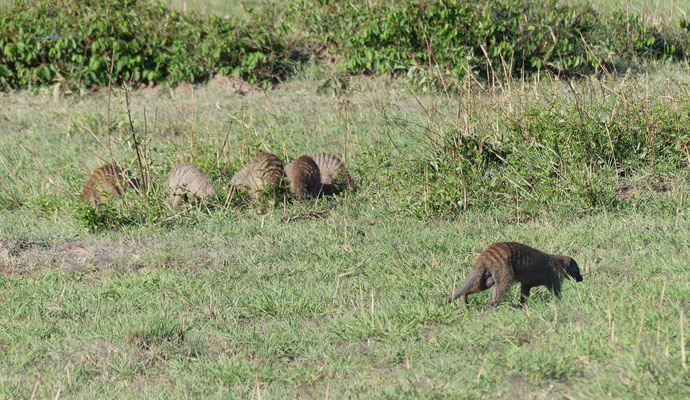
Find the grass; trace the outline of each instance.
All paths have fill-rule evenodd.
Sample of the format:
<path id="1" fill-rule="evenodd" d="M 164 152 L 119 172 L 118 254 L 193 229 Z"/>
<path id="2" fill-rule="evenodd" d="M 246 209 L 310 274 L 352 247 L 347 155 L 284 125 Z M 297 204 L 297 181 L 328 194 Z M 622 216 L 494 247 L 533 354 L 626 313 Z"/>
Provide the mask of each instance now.
<path id="1" fill-rule="evenodd" d="M 456 120 L 457 104 L 443 94 L 417 95 L 404 82 L 362 77 L 338 81 L 323 67 L 314 67 L 269 93 L 221 79 L 203 87 L 140 90 L 132 95 L 133 126 L 145 142 L 156 187 L 148 205 L 130 193 L 126 201 L 114 201 L 114 213 L 142 212 L 135 224 L 92 232 L 84 227 L 75 197 L 89 172 L 108 159 L 106 129 L 108 95 L 103 91 L 75 97 L 51 90 L 3 94 L 0 109 L 0 161 L 0 272 L 0 397 L 151 398 L 168 397 L 259 398 L 309 397 L 420 398 L 538 397 L 557 398 L 685 398 L 690 392 L 684 352 L 688 347 L 690 229 L 687 172 L 659 162 L 620 179 L 627 200 L 615 206 L 585 212 L 569 209 L 567 201 L 525 216 L 518 205 L 505 204 L 431 216 L 424 215 L 425 193 L 444 186 L 426 187 L 416 162 L 429 155 L 426 136 L 436 127 Z M 217 202 L 224 203 L 226 181 L 257 151 L 266 147 L 286 160 L 321 149 L 345 156 L 359 187 L 355 192 L 312 203 L 283 203 L 262 208 L 240 196 L 229 202 L 228 208 L 192 208 L 179 213 L 165 207 L 162 183 L 169 168 L 181 159 L 193 160 L 209 173 L 221 193 Z M 534 291 L 528 309 L 520 309 L 517 288 L 495 311 L 488 306 L 490 291 L 470 297 L 469 310 L 435 305 L 465 279 L 476 256 L 491 243 L 505 240 L 520 241 L 547 251 L 573 256 L 583 270 L 584 283 L 566 282 L 560 301 L 542 288 Z M 537 103 L 558 104 L 576 101 L 566 83 L 542 81 L 463 93 L 478 113 L 470 116 L 479 132 L 489 132 L 500 118 L 512 118 Z M 644 110 L 685 102 L 688 81 L 685 67 L 671 64 L 647 75 L 600 82 L 620 92 L 588 91 L 594 81 L 572 82 L 576 91 L 609 100 L 623 94 Z M 134 166 L 123 91 L 117 89 L 111 97 L 112 151 L 117 158 Z"/>
<path id="2" fill-rule="evenodd" d="M 606 9 L 617 7 L 639 12 L 644 16 L 658 22 L 674 21 L 680 18 L 687 19 L 690 11 L 690 0 L 565 0 L 564 3 L 583 3 L 592 4 L 601 9 Z M 164 2 L 178 10 L 182 11 L 186 10 L 204 13 L 212 13 L 224 16 L 244 17 L 244 10 L 259 6 L 267 0 L 234 1 L 230 0 L 165 0 Z M 0 3 L 8 0 L 0 0 Z M 377 0 L 371 3 L 376 4 Z"/>
<path id="3" fill-rule="evenodd" d="M 476 397 L 481 396 L 599 398 L 626 393 L 631 397 L 681 398 L 688 394 L 687 374 L 681 366 L 680 312 L 687 312 L 688 214 L 684 211 L 676 218 L 635 214 L 590 217 L 573 221 L 551 220 L 505 226 L 487 221 L 484 215 L 470 215 L 467 222 L 431 222 L 333 216 L 321 221 L 282 222 L 278 217 L 239 216 L 228 223 L 226 218 L 207 218 L 192 227 L 163 231 L 140 231 L 55 240 L 25 261 L 30 274 L 4 276 L 0 341 L 3 397 L 29 397 L 36 384 L 39 396 L 128 397 L 251 397 L 258 384 L 264 398 L 313 396 Z M 434 305 L 467 273 L 473 258 L 491 241 L 514 239 L 548 250 L 573 255 L 584 270 L 583 284 L 567 283 L 560 302 L 543 289 L 537 290 L 527 311 L 519 309 L 516 289 L 498 310 L 488 309 L 488 293 L 472 297 L 469 311 Z M 53 258 L 67 247 L 84 249 L 85 257 Z"/>
<path id="4" fill-rule="evenodd" d="M 0 93 L 0 292 L 0 398 L 330 398 L 687 398 L 690 394 L 687 360 L 690 305 L 690 221 L 687 141 L 688 63 L 645 66 L 615 75 L 564 81 L 502 82 L 449 82 L 463 88 L 457 94 L 428 90 L 404 79 L 348 77 L 326 66 L 307 66 L 295 77 L 266 92 L 233 79 L 217 78 L 207 85 L 143 89 L 132 93 L 132 127 L 144 145 L 154 186 L 146 201 L 131 193 L 97 212 L 80 204 L 77 196 L 89 173 L 113 157 L 137 170 L 124 91 L 116 87 L 110 97 L 105 89 L 78 95 L 66 92 L 60 84 L 30 92 Z M 591 131 L 630 125 L 675 153 L 622 165 L 584 158 L 583 168 L 560 169 L 551 187 L 528 175 L 531 160 L 538 169 L 560 162 L 548 150 L 520 153 L 535 157 L 478 175 L 474 192 L 462 193 L 453 162 L 444 159 L 444 134 L 459 132 L 500 146 L 517 125 L 526 129 L 525 144 L 533 131 L 564 138 L 578 131 L 573 114 L 589 122 Z M 549 252 L 571 255 L 582 268 L 584 282 L 566 281 L 560 301 L 543 288 L 533 291 L 528 308 L 520 308 L 517 288 L 497 310 L 488 306 L 491 290 L 471 297 L 469 309 L 436 304 L 464 281 L 476 256 L 493 241 L 520 241 Z M 330 151 L 345 159 L 358 185 L 354 192 L 314 202 L 251 203 L 245 195 L 226 198 L 229 178 L 259 150 L 271 150 L 287 161 L 307 152 Z M 219 191 L 214 205 L 173 210 L 166 205 L 163 183 L 170 168 L 181 160 L 193 161 L 209 174 Z M 685 18 L 686 2 L 655 4 L 641 0 L 630 3 L 661 23 L 668 18 Z M 243 16 L 239 2 L 167 1 L 182 9 Z M 664 142 L 670 130 L 679 140 Z"/>
<path id="5" fill-rule="evenodd" d="M 189 12 L 193 11 L 206 14 L 214 14 L 222 16 L 229 16 L 239 18 L 247 18 L 247 11 L 251 8 L 258 7 L 270 1 L 266 0 L 248 0 L 243 1 L 229 0 L 165 0 L 164 2 L 169 6 L 177 10 L 184 12 Z"/>
<path id="6" fill-rule="evenodd" d="M 588 2 L 600 7 L 620 7 L 638 11 L 647 16 L 657 16 L 664 15 L 678 18 L 683 17 L 687 18 L 687 14 L 690 9 L 690 2 L 687 0 L 671 0 L 667 1 L 647 0 L 591 0 Z"/>

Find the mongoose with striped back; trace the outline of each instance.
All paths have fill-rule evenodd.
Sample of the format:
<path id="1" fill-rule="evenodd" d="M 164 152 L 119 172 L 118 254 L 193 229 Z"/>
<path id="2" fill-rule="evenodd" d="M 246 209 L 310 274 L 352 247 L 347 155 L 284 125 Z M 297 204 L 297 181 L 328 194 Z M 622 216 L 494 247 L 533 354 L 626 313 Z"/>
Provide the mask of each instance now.
<path id="1" fill-rule="evenodd" d="M 339 186 L 344 185 L 347 190 L 352 190 L 354 187 L 354 183 L 346 168 L 345 164 L 338 158 L 331 154 L 322 152 L 310 155 L 310 156 L 318 166 L 320 175 L 321 183 L 323 186 L 322 190 L 324 194 L 332 194 L 336 192 Z"/>
<path id="2" fill-rule="evenodd" d="M 321 178 L 318 165 L 310 156 L 304 155 L 298 158 L 286 166 L 285 169 L 290 190 L 294 196 L 301 200 L 315 198 L 319 196 L 322 190 Z"/>
<path id="3" fill-rule="evenodd" d="M 462 287 L 444 301 L 441 305 L 450 303 L 460 297 L 464 308 L 467 303 L 467 296 L 487 289 L 495 285 L 494 291 L 490 305 L 495 308 L 501 303 L 514 283 L 519 282 L 521 286 L 521 304 L 526 303 L 531 288 L 538 286 L 546 286 L 555 296 L 559 297 L 562 283 L 565 278 L 574 279 L 577 283 L 583 280 L 577 263 L 570 257 L 545 253 L 523 244 L 512 242 L 494 243 L 479 255 L 468 278 Z"/>
<path id="4" fill-rule="evenodd" d="M 96 207 L 104 198 L 111 199 L 123 195 L 125 189 L 129 187 L 138 188 L 138 180 L 132 179 L 115 163 L 109 163 L 100 167 L 93 172 L 84 186 L 81 192 L 82 198 Z"/>
<path id="5" fill-rule="evenodd" d="M 258 199 L 261 193 L 267 189 L 280 187 L 284 178 L 284 167 L 282 161 L 274 154 L 267 152 L 262 152 L 257 156 L 255 160 L 232 177 L 230 184 L 233 188 L 242 188 L 247 190 L 253 199 Z"/>
<path id="6" fill-rule="evenodd" d="M 189 196 L 202 201 L 216 194 L 216 190 L 209 178 L 194 165 L 187 163 L 181 163 L 171 170 L 167 179 L 167 183 L 172 191 L 169 200 L 173 207 L 178 207 L 181 201 Z"/>

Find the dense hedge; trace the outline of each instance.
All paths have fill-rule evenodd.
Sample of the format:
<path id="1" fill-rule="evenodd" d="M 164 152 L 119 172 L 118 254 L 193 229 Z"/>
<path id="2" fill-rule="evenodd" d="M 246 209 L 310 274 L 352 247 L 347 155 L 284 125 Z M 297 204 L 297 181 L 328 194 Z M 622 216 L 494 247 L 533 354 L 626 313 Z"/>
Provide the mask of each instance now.
<path id="1" fill-rule="evenodd" d="M 107 85 L 109 78 L 109 66 L 114 52 L 113 75 L 117 80 L 137 82 L 196 82 L 207 78 L 214 73 L 239 75 L 251 82 L 274 79 L 285 74 L 295 54 L 289 47 L 284 27 L 270 25 L 274 20 L 257 18 L 252 26 L 241 26 L 230 20 L 213 16 L 183 15 L 159 3 L 146 0 L 15 0 L 10 7 L 0 13 L 0 89 L 20 88 L 51 83 L 58 75 L 73 83 L 80 83 L 86 86 Z"/>
<path id="2" fill-rule="evenodd" d="M 546 70 L 563 76 L 590 72 L 600 65 L 636 60 L 661 60 L 686 58 L 688 49 L 687 29 L 665 32 L 645 25 L 637 15 L 620 12 L 602 14 L 588 6 L 559 5 L 556 0 L 443 0 L 379 1 L 375 7 L 334 0 L 297 0 L 265 7 L 241 21 L 195 14 L 183 15 L 154 0 L 13 0 L 10 6 L 0 11 L 0 90 L 49 84 L 59 77 L 74 85 L 94 86 L 108 84 L 110 61 L 114 54 L 113 76 L 119 81 L 171 83 L 202 81 L 217 73 L 239 75 L 253 83 L 274 81 L 283 77 L 311 51 L 328 47 L 339 56 L 350 73 L 405 73 L 415 68 L 426 69 L 430 64 L 455 77 L 461 77 L 470 69 L 479 74 L 521 75 Z"/>
<path id="3" fill-rule="evenodd" d="M 354 73 L 404 73 L 415 67 L 437 66 L 444 72 L 461 78 L 469 68 L 482 75 L 494 74 L 518 76 L 545 69 L 563 76 L 591 72 L 602 64 L 616 63 L 620 60 L 645 59 L 680 59 L 687 55 L 687 39 L 681 35 L 663 32 L 643 24 L 639 16 L 618 11 L 603 15 L 588 5 L 573 6 L 560 4 L 555 0 L 414 0 L 402 2 L 384 1 L 371 9 L 362 4 L 356 7 L 349 3 L 335 0 L 321 0 L 322 6 L 312 10 L 313 1 L 301 1 L 300 6 L 309 17 L 308 25 L 320 41 L 328 41 L 343 56 L 347 70 Z"/>

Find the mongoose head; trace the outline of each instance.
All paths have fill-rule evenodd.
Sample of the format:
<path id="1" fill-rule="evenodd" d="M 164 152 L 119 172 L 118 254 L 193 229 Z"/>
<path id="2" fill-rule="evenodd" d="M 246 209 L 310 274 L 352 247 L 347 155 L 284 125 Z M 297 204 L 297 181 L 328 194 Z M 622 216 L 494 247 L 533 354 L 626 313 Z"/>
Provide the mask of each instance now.
<path id="1" fill-rule="evenodd" d="M 139 190 L 141 187 L 141 182 L 140 178 L 139 178 L 133 177 L 135 178 L 128 178 L 128 184 L 133 188 L 137 190 Z"/>
<path id="2" fill-rule="evenodd" d="M 576 262 L 571 257 L 561 256 L 561 260 L 564 265 L 564 269 L 568 278 L 573 279 L 577 282 L 581 282 L 583 279 L 581 275 L 580 270 Z"/>

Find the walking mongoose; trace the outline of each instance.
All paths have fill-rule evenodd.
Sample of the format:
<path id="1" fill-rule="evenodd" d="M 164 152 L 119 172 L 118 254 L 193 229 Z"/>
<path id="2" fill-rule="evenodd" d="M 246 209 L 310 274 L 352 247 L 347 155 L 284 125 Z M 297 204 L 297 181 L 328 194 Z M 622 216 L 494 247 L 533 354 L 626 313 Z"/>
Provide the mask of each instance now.
<path id="1" fill-rule="evenodd" d="M 310 156 L 304 155 L 298 158 L 286 166 L 285 170 L 290 190 L 294 196 L 301 200 L 314 198 L 320 195 L 322 188 L 319 167 Z"/>
<path id="2" fill-rule="evenodd" d="M 577 263 L 570 257 L 545 253 L 523 244 L 512 242 L 504 242 L 494 244 L 480 254 L 468 278 L 462 287 L 455 293 L 447 298 L 442 304 L 451 303 L 460 296 L 464 308 L 467 303 L 467 296 L 487 289 L 495 285 L 491 302 L 491 306 L 496 307 L 500 304 L 513 284 L 518 281 L 521 285 L 521 304 L 526 303 L 531 287 L 544 285 L 559 298 L 562 282 L 565 278 L 574 279 L 577 283 L 583 280 Z"/>
<path id="3" fill-rule="evenodd" d="M 279 188 L 283 182 L 284 176 L 284 169 L 282 161 L 276 155 L 266 152 L 262 152 L 257 156 L 255 160 L 242 170 L 236 173 L 232 178 L 230 183 L 233 188 L 245 188 L 254 199 L 258 199 L 262 191 L 271 188 Z"/>
<path id="4" fill-rule="evenodd" d="M 102 166 L 95 170 L 91 175 L 81 191 L 81 195 L 83 199 L 90 203 L 95 207 L 105 198 L 112 199 L 118 196 L 122 196 L 126 188 L 131 187 L 138 188 L 138 180 L 129 178 L 116 163 L 110 163 Z"/>
<path id="5" fill-rule="evenodd" d="M 183 199 L 190 195 L 196 199 L 203 200 L 216 194 L 216 190 L 209 178 L 194 165 L 187 163 L 181 163 L 171 170 L 168 176 L 167 183 L 172 191 L 169 200 L 173 207 L 177 207 Z"/>
<path id="6" fill-rule="evenodd" d="M 335 192 L 340 185 L 344 185 L 347 190 L 353 190 L 354 186 L 354 183 L 344 164 L 339 158 L 329 153 L 321 152 L 310 156 L 318 166 L 320 175 L 321 183 L 323 186 L 322 191 L 326 194 L 331 194 Z"/>

